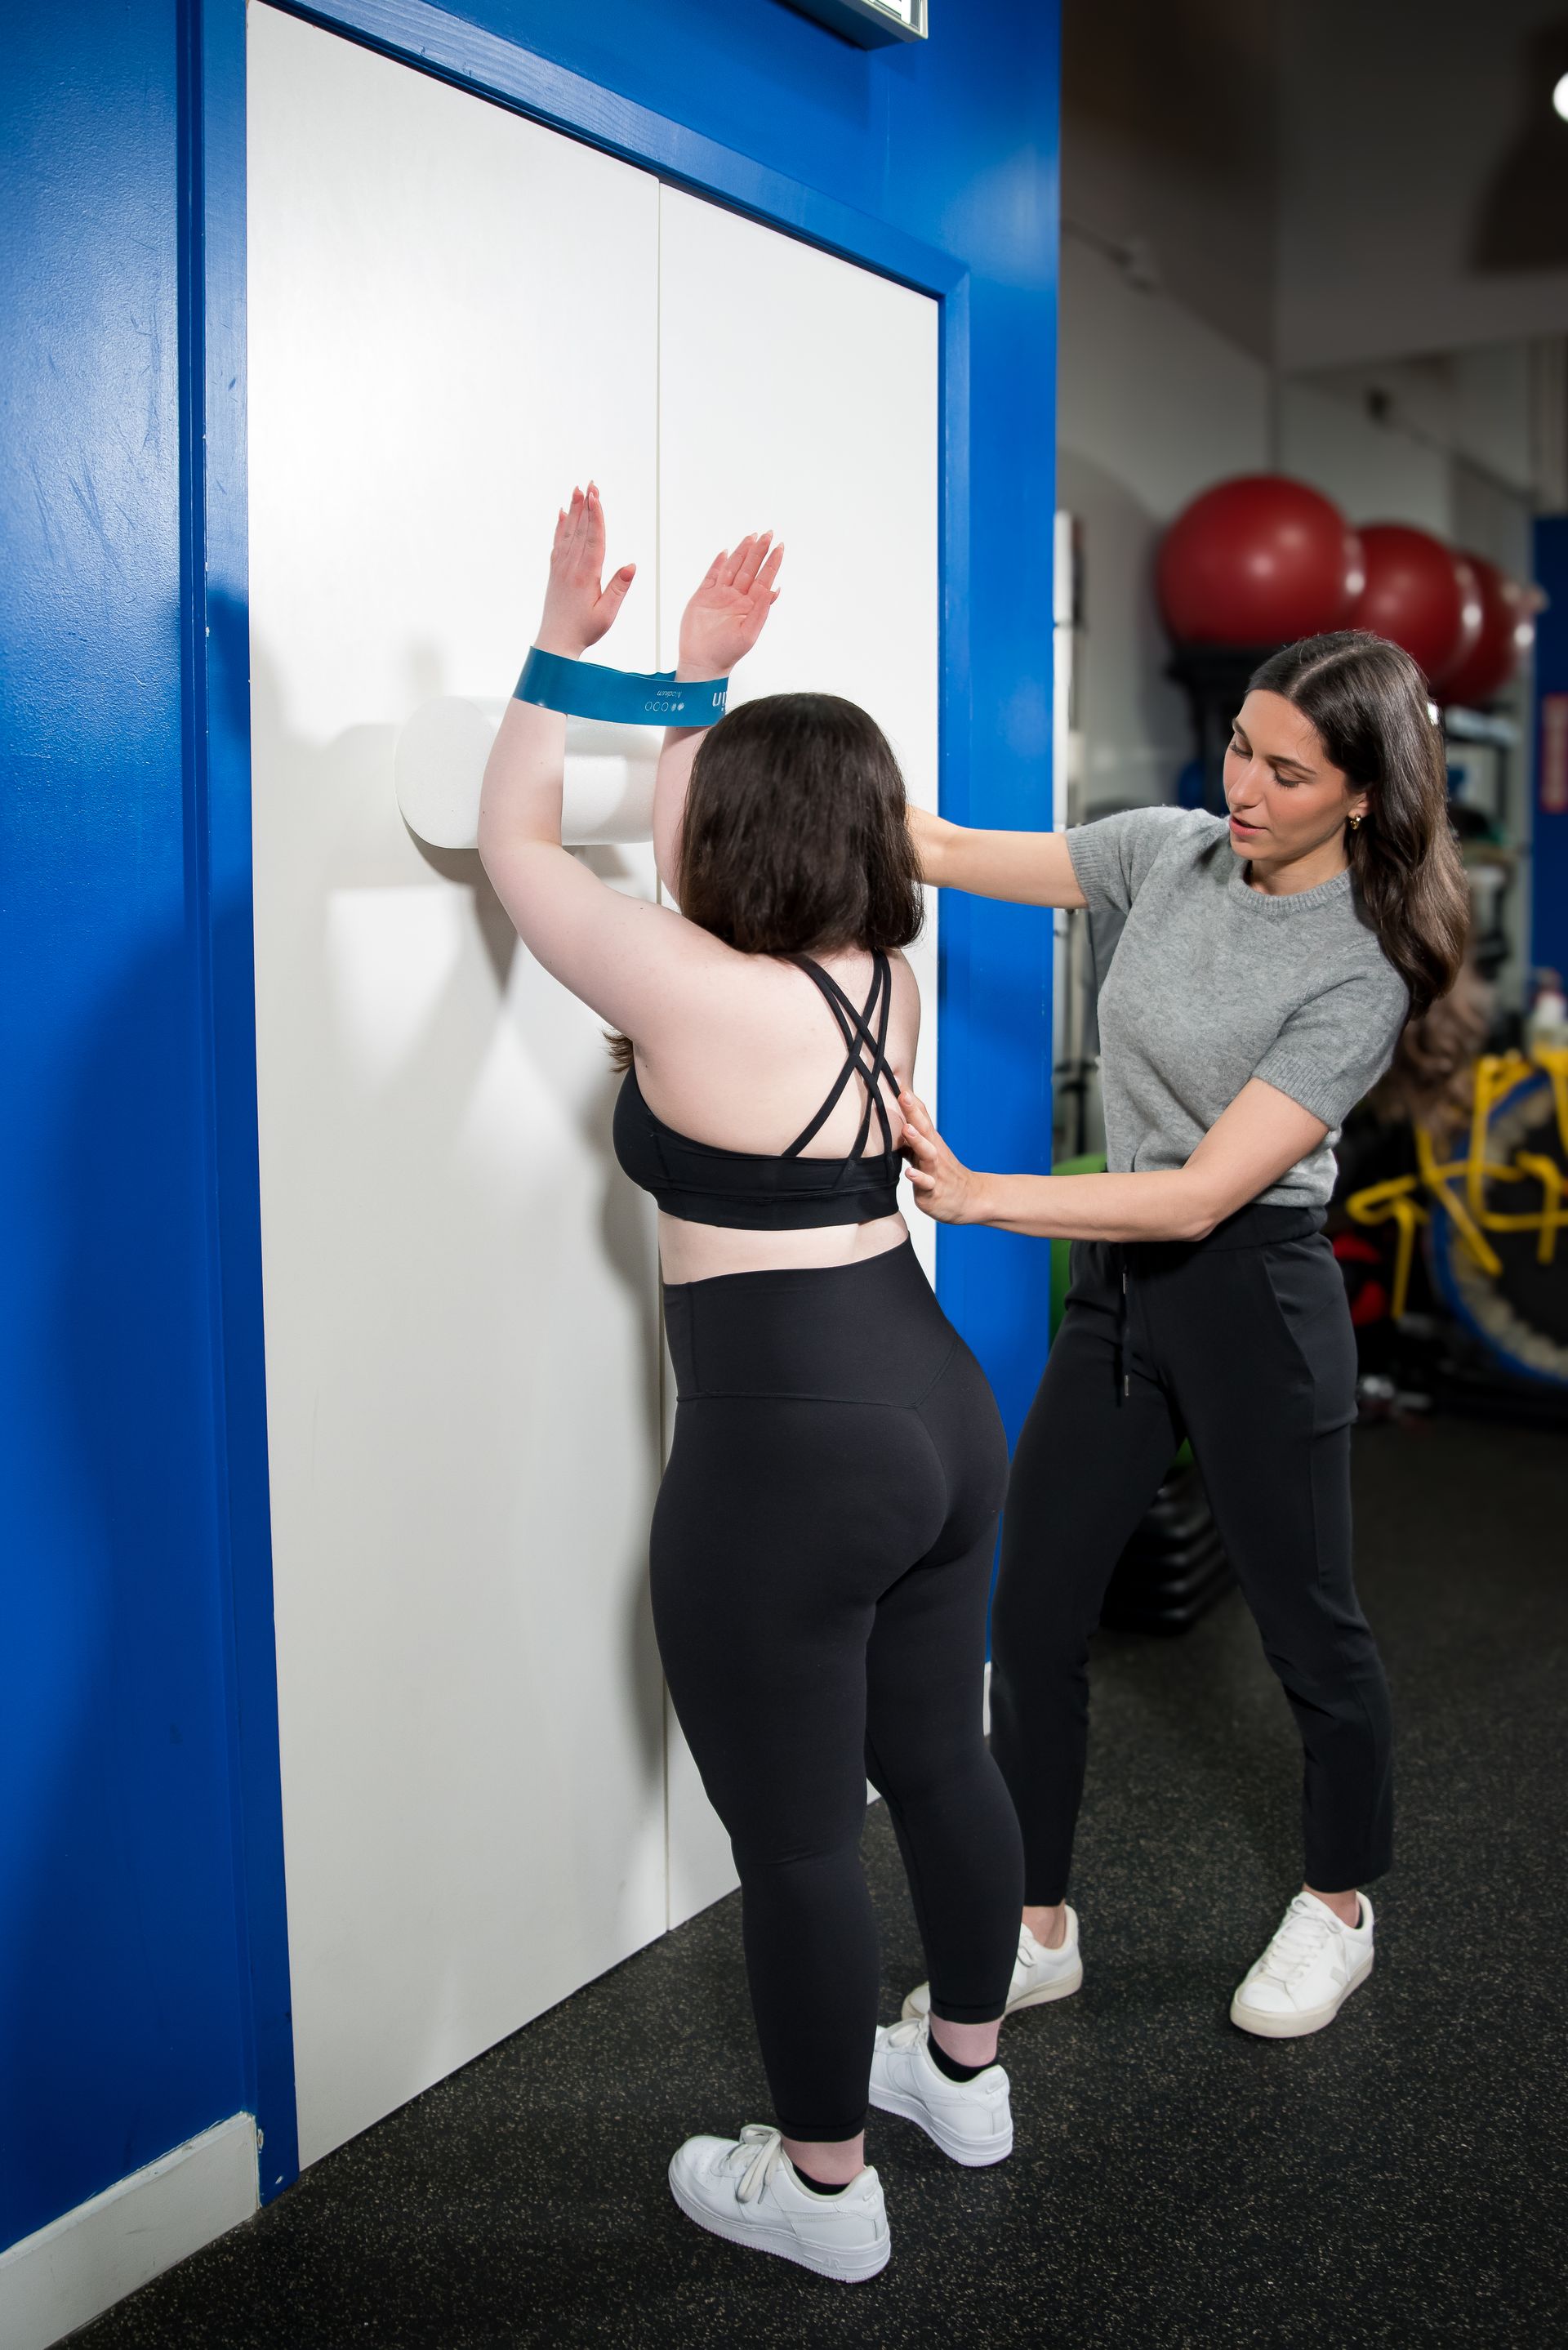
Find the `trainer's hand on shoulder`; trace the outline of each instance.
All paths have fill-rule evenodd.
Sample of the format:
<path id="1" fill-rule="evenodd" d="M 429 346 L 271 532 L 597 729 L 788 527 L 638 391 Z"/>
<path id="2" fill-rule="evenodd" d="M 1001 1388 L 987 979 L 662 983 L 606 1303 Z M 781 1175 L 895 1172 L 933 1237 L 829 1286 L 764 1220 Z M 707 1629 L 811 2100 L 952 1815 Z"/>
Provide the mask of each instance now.
<path id="1" fill-rule="evenodd" d="M 936 1221 L 956 1223 L 984 1222 L 982 1180 L 959 1161 L 941 1138 L 923 1104 L 911 1093 L 899 1094 L 899 1107 L 905 1121 L 901 1150 L 908 1163 L 906 1170 L 917 1204 Z"/>
<path id="2" fill-rule="evenodd" d="M 590 482 L 586 492 L 575 488 L 569 506 L 560 511 L 550 557 L 549 576 L 540 628 L 535 640 L 541 650 L 575 659 L 605 635 L 618 616 L 635 573 L 636 564 L 626 564 L 601 588 L 607 529 L 597 485 Z"/>
<path id="3" fill-rule="evenodd" d="M 728 674 L 756 643 L 777 594 L 775 584 L 784 551 L 783 546 L 773 546 L 771 531 L 746 536 L 732 552 L 721 551 L 685 608 L 680 631 L 679 673 L 689 680 L 704 680 Z"/>

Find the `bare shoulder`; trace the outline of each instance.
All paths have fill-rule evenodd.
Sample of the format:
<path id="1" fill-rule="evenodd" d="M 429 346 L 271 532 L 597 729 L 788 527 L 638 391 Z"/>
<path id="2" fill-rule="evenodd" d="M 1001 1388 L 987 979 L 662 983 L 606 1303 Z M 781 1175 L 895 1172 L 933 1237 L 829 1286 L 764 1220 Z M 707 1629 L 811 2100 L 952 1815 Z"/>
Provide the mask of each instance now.
<path id="1" fill-rule="evenodd" d="M 919 980 L 902 951 L 895 949 L 889 956 L 892 980 L 892 1000 L 889 1030 L 893 1061 L 907 1082 L 912 1070 L 920 1032 L 922 1006 Z"/>
<path id="2" fill-rule="evenodd" d="M 905 1003 L 911 1003 L 918 1011 L 920 999 L 919 983 L 913 970 L 902 950 L 895 948 L 888 954 L 893 982 L 895 1009 Z"/>
<path id="3" fill-rule="evenodd" d="M 819 984 L 786 955 L 742 953 L 703 933 L 712 954 L 691 961 L 699 985 L 668 1003 L 665 1018 L 650 1021 L 636 1041 L 650 1061 L 663 1053 L 685 1060 L 691 1052 L 760 1050 L 771 1054 L 803 1054 L 813 1062 L 830 1047 L 841 1052 L 840 1031 Z M 919 985 L 903 956 L 896 951 L 889 956 L 891 985 L 888 1027 L 889 1055 L 905 1069 L 911 1066 L 919 1026 Z M 869 952 L 855 951 L 811 957 L 858 1014 L 865 1012 L 871 995 L 874 964 Z"/>
<path id="4" fill-rule="evenodd" d="M 698 1074 L 717 1061 L 731 1065 L 794 1047 L 821 1025 L 825 1016 L 820 996 L 803 973 L 781 957 L 741 951 L 678 914 L 678 983 L 663 989 L 647 989 L 639 1020 L 629 1027 L 640 1062 L 655 1072 L 681 1079 Z"/>

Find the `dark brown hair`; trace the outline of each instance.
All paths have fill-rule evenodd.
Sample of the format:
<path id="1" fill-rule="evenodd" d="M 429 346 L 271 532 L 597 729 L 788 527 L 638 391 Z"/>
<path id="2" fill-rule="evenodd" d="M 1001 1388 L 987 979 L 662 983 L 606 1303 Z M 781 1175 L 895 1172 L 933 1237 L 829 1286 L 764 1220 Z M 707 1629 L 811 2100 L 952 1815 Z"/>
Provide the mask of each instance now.
<path id="1" fill-rule="evenodd" d="M 764 697 L 734 708 L 705 734 L 694 759 L 676 856 L 676 891 L 682 914 L 742 952 L 775 954 L 903 947 L 918 935 L 924 917 L 919 862 L 908 827 L 905 786 L 897 761 L 881 730 L 860 707 L 833 695 L 802 692 Z M 626 1037 L 610 1035 L 611 1060 L 619 1070 L 630 1067 L 633 1049 Z"/>
<path id="2" fill-rule="evenodd" d="M 874 721 L 858 706 L 832 695 L 803 692 L 765 697 L 737 707 L 704 735 L 693 765 L 678 852 L 678 896 L 684 915 L 742 952 L 772 954 L 902 947 L 918 935 L 923 915 L 918 861 L 908 828 L 904 782 L 889 744 Z"/>
<path id="3" fill-rule="evenodd" d="M 1417 663 L 1401 648 L 1368 631 L 1348 630 L 1311 637 L 1280 650 L 1253 672 L 1248 690 L 1275 692 L 1293 703 L 1315 728 L 1330 762 L 1368 796 L 1366 817 L 1346 834 L 1354 885 L 1386 955 L 1407 983 L 1414 1018 L 1449 991 L 1462 967 L 1469 925 L 1469 895 L 1459 851 L 1448 815 L 1447 765 L 1442 737 L 1431 714 L 1428 684 Z"/>

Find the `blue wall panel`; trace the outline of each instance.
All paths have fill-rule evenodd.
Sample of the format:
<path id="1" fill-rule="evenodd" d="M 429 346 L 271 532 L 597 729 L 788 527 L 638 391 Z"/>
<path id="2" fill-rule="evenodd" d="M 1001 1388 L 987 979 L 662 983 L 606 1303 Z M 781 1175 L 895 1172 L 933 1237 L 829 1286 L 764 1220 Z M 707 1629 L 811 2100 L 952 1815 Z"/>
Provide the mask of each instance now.
<path id="1" fill-rule="evenodd" d="M 177 47 L 175 7 L 79 0 L 68 10 L 8 10 L 3 139 L 7 232 L 0 249 L 0 411 L 7 450 L 0 594 L 5 718 L 0 770 L 0 1095 L 6 1106 L 0 1155 L 0 1371 L 5 1638 L 0 1645 L 0 2033 L 4 2033 L 2 2243 L 25 2233 L 247 2101 L 234 1887 L 226 1602 L 216 1564 L 216 1489 L 197 919 L 183 756 Z"/>
<path id="2" fill-rule="evenodd" d="M 9 1638 L 0 1653 L 0 1990 L 5 2244 L 229 2112 L 254 2106 L 268 2126 L 264 2192 L 294 2167 L 267 1548 L 250 1007 L 243 447 L 243 8 L 239 0 L 77 0 L 68 11 L 8 6 L 0 140 L 9 233 L 0 252 L 0 421 L 8 452 L 0 593 L 0 1002 L 6 1125 L 0 1149 L 0 1488 Z M 447 52 L 508 42 L 598 88 L 593 135 L 634 151 L 656 115 L 659 167 L 704 184 L 717 141 L 739 167 L 731 200 L 899 269 L 903 243 L 950 256 L 948 289 L 943 786 L 947 812 L 971 822 L 1048 822 L 1057 22 L 1051 0 L 933 0 L 931 45 L 859 53 L 772 0 L 511 0 L 440 16 L 408 0 L 348 0 L 310 12 L 413 52 L 434 20 Z M 1049 918 L 950 897 L 944 905 L 943 1125 L 974 1163 L 1043 1170 L 1049 1162 Z M 983 1357 L 1015 1430 L 1045 1350 L 1050 1252 L 1002 1234 L 943 1233 L 942 1295 Z"/>

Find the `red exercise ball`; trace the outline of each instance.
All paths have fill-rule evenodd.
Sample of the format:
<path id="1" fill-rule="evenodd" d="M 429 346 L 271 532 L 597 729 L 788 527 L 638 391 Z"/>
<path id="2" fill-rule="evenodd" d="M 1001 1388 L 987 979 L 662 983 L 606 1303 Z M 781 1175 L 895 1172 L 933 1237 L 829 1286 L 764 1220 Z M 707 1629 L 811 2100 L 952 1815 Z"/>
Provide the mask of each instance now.
<path id="1" fill-rule="evenodd" d="M 1449 670 L 1440 681 L 1441 699 L 1447 703 L 1480 708 L 1493 701 L 1513 676 L 1520 659 L 1532 642 L 1538 598 L 1534 589 L 1511 577 L 1485 558 L 1468 551 L 1462 558 L 1471 568 L 1480 588 L 1481 624 L 1469 651 Z"/>
<path id="2" fill-rule="evenodd" d="M 1393 641 L 1410 654 L 1431 682 L 1456 664 L 1466 639 L 1479 634 L 1480 614 L 1474 605 L 1467 616 L 1464 589 L 1451 552 L 1431 534 L 1406 524 L 1385 523 L 1361 526 L 1366 583 L 1352 611 L 1351 624 Z"/>
<path id="3" fill-rule="evenodd" d="M 1484 611 L 1480 581 L 1473 562 L 1464 555 L 1450 548 L 1449 555 L 1459 586 L 1463 616 L 1460 635 L 1456 649 L 1442 672 L 1430 680 L 1434 691 L 1440 698 L 1446 698 L 1449 680 L 1459 673 L 1480 640 L 1484 620 Z"/>
<path id="4" fill-rule="evenodd" d="M 1165 624 L 1178 643 L 1263 647 L 1343 627 L 1363 581 L 1358 537 L 1332 502 L 1304 484 L 1280 475 L 1250 475 L 1221 483 L 1195 499 L 1171 524 L 1161 544 L 1156 578 Z"/>

